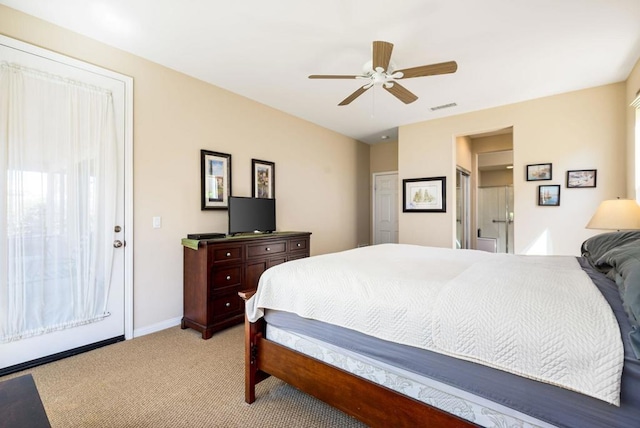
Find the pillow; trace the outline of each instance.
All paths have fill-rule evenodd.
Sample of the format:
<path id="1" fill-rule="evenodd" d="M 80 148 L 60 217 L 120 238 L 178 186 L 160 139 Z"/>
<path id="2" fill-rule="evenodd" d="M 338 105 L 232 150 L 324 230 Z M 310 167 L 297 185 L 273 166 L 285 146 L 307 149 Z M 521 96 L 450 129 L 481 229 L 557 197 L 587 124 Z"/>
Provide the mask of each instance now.
<path id="1" fill-rule="evenodd" d="M 632 330 L 629 335 L 630 341 L 636 357 L 640 359 L 640 245 L 636 242 L 627 242 L 626 244 L 609 250 L 600 257 L 595 263 L 597 268 L 608 267 L 608 276 L 615 280 L 618 286 L 624 309 L 632 325 Z"/>
<path id="2" fill-rule="evenodd" d="M 627 244 L 640 246 L 640 231 L 619 231 L 615 232 L 604 233 L 594 236 L 584 241 L 581 246 L 581 253 L 593 267 L 602 272 L 607 273 L 611 266 L 606 265 L 596 266 L 596 262 L 609 251 L 613 249 Z"/>
<path id="3" fill-rule="evenodd" d="M 640 360 L 640 269 L 635 269 L 626 276 L 624 292 L 621 293 L 624 308 L 628 315 L 632 325 L 632 329 L 629 334 L 629 338 L 636 357 Z"/>
<path id="4" fill-rule="evenodd" d="M 591 264 L 598 270 L 606 274 L 611 279 L 618 281 L 618 276 L 622 275 L 626 276 L 631 271 L 635 264 L 640 264 L 640 241 L 629 241 L 621 245 L 611 248 L 604 252 L 598 257 L 594 259 L 594 253 L 589 254 L 592 259 Z M 598 248 L 601 250 L 609 246 L 608 243 Z M 601 251 L 595 252 L 600 253 Z"/>

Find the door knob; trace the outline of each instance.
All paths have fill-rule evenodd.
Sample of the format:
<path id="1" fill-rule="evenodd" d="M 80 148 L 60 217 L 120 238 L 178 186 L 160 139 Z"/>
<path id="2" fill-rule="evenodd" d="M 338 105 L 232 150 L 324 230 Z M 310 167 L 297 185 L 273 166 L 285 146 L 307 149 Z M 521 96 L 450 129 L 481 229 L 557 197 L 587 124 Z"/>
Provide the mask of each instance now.
<path id="1" fill-rule="evenodd" d="M 124 245 L 122 241 L 118 240 L 115 240 L 113 244 L 114 248 L 119 248 L 123 246 Z"/>

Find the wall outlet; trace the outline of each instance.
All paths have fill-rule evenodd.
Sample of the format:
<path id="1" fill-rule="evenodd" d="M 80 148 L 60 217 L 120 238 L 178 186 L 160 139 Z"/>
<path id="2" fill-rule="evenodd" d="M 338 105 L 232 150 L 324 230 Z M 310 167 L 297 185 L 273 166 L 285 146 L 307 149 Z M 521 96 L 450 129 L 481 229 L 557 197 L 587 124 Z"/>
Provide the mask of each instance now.
<path id="1" fill-rule="evenodd" d="M 161 217 L 159 216 L 154 216 L 152 222 L 154 230 L 155 229 L 161 228 L 161 222 L 162 224 Z"/>

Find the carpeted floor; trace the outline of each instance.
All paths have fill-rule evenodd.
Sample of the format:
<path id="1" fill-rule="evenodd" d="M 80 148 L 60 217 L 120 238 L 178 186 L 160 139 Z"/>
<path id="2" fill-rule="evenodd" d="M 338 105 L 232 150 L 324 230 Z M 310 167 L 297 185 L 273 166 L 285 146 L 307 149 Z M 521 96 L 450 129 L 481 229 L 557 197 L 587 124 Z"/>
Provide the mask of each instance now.
<path id="1" fill-rule="evenodd" d="M 277 427 L 364 427 L 360 422 L 272 377 L 258 385 L 256 402 L 251 405 L 244 403 L 244 358 L 243 326 L 240 325 L 215 334 L 210 340 L 202 340 L 200 334 L 190 329 L 182 330 L 177 327 L 113 345 L 5 377 L 0 377 L 0 381 L 28 373 L 32 374 L 53 428 L 80 427 Z"/>

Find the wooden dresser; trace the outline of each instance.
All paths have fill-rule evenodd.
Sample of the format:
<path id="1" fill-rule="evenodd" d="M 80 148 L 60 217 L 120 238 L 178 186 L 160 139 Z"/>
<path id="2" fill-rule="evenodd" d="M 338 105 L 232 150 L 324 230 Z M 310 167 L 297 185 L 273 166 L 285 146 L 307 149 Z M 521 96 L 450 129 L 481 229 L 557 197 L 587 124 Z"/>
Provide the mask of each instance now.
<path id="1" fill-rule="evenodd" d="M 199 241 L 196 249 L 184 247 L 184 313 L 181 323 L 181 328 L 192 328 L 202 333 L 202 339 L 209 339 L 214 332 L 244 322 L 244 302 L 238 295 L 238 291 L 256 290 L 261 274 L 268 268 L 287 261 L 305 257 L 309 257 L 311 232 L 277 232 L 272 234 L 258 235 L 246 235 Z"/>

